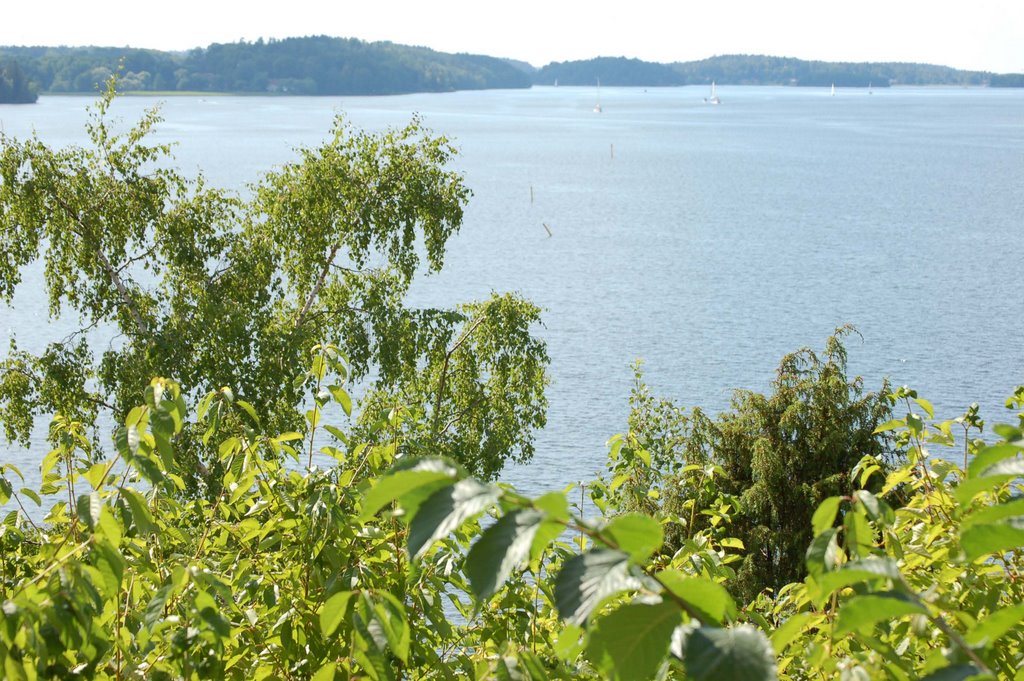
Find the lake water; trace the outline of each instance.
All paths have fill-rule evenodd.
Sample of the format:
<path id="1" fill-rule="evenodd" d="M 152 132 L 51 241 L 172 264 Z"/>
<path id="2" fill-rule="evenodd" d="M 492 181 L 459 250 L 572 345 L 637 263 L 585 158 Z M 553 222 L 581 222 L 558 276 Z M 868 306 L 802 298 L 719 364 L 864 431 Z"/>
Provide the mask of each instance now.
<path id="1" fill-rule="evenodd" d="M 428 127 L 452 137 L 462 152 L 456 164 L 474 193 L 461 232 L 451 243 L 445 272 L 421 281 L 411 293 L 415 304 L 451 304 L 506 290 L 519 291 L 543 307 L 551 363 L 549 426 L 537 439 L 538 452 L 532 465 L 509 469 L 504 478 L 532 493 L 591 478 L 604 469 L 606 439 L 625 428 L 632 361 L 643 358 L 647 379 L 657 393 L 714 412 L 727 408 L 733 388 L 767 389 L 780 356 L 805 345 L 819 349 L 837 325 L 853 323 L 864 337 L 849 339 L 850 369 L 875 390 L 885 376 L 918 389 L 947 418 L 978 400 L 989 422 L 1008 418 L 1002 402 L 1024 378 L 1024 297 L 1020 291 L 1024 202 L 1024 90 L 899 89 L 828 91 L 796 88 L 721 87 L 719 106 L 704 105 L 704 88 L 601 89 L 602 114 L 593 113 L 596 93 L 589 88 L 546 88 L 373 98 L 174 97 L 163 102 L 158 139 L 177 142 L 176 161 L 185 172 L 201 168 L 213 183 L 240 190 L 272 166 L 294 158 L 293 147 L 320 142 L 338 111 L 365 129 L 400 126 L 418 111 Z M 82 141 L 87 98 L 43 97 L 36 106 L 0 106 L 0 121 L 7 134 L 24 137 L 34 128 L 51 146 Z M 22 346 L 38 348 L 50 332 L 36 272 L 19 291 L 13 309 L 0 309 L 0 344 L 15 332 Z M 127 97 L 115 103 L 115 113 L 130 121 L 156 99 Z M 30 450 L 0 449 L 0 457 L 34 469 L 44 444 Z"/>

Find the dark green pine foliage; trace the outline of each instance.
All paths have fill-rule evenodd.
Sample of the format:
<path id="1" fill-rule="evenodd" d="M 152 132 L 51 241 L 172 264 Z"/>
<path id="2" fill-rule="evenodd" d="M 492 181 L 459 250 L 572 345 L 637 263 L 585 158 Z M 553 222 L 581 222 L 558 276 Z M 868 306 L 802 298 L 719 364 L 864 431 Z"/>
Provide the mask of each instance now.
<path id="1" fill-rule="evenodd" d="M 897 457 L 890 438 L 874 429 L 892 418 L 887 383 L 876 393 L 865 393 L 861 378 L 847 378 L 847 355 L 842 340 L 852 329 L 845 327 L 828 339 L 823 354 L 805 348 L 783 358 L 769 394 L 737 390 L 730 410 L 713 419 L 698 408 L 687 410 L 651 395 L 638 370 L 632 395 L 628 435 L 614 443 L 609 467 L 613 482 L 599 490 L 602 505 L 617 512 L 642 512 L 663 520 L 666 540 L 661 552 L 669 557 L 700 533 L 731 516 L 725 535 L 740 539 L 745 547 L 728 587 L 746 602 L 766 588 L 776 589 L 805 576 L 805 551 L 813 538 L 811 517 L 819 504 L 830 496 L 851 495 L 858 487 L 850 472 L 866 454 L 876 458 L 883 469 Z M 879 483 L 882 476 L 878 475 L 869 482 Z"/>
<path id="2" fill-rule="evenodd" d="M 847 354 L 841 339 L 850 329 L 842 329 L 828 340 L 822 355 L 806 348 L 783 357 L 769 396 L 750 391 L 737 391 L 731 410 L 713 424 L 714 454 L 726 472 L 720 483 L 724 491 L 739 497 L 741 512 L 732 529 L 747 547 L 732 590 L 747 600 L 765 588 L 777 589 L 805 575 L 804 556 L 813 536 L 811 518 L 818 505 L 829 496 L 849 495 L 857 488 L 849 473 L 866 454 L 887 462 L 896 457 L 888 438 L 873 431 L 891 418 L 885 383 L 879 393 L 864 393 L 862 379 L 847 377 Z"/>

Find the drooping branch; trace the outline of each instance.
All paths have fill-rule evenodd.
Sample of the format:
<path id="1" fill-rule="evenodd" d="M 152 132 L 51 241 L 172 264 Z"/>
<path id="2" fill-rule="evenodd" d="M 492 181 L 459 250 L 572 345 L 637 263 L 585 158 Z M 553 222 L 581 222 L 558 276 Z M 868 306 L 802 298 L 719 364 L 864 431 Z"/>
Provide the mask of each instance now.
<path id="1" fill-rule="evenodd" d="M 101 248 L 98 245 L 92 248 L 92 252 L 117 290 L 122 302 L 128 310 L 135 323 L 143 334 L 148 334 L 149 330 L 148 325 L 138 309 L 119 273 L 119 269 L 113 266 Z M 54 192 L 52 196 L 65 213 L 79 228 L 79 234 L 85 241 L 90 231 L 78 214 L 67 202 Z"/>
<path id="2" fill-rule="evenodd" d="M 486 317 L 486 309 L 476 321 L 466 330 L 455 344 L 446 353 L 443 364 L 437 393 L 434 406 L 434 415 L 431 439 L 436 439 L 440 422 L 440 407 L 446 386 L 447 376 L 450 360 L 453 355 L 470 337 L 484 320 Z"/>

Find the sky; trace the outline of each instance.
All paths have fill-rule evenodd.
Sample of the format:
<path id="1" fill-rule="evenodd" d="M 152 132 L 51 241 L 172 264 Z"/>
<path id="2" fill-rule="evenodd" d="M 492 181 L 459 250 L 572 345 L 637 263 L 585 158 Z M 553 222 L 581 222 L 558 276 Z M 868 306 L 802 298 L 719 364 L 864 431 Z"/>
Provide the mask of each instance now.
<path id="1" fill-rule="evenodd" d="M 832 61 L 908 61 L 1003 73 L 1024 71 L 1024 0 L 631 0 L 612 3 L 605 0 L 523 0 L 501 3 L 485 0 L 245 0 L 182 0 L 160 5 L 149 0 L 37 0 L 6 3 L 0 25 L 0 45 L 100 45 L 182 50 L 214 43 L 311 35 L 325 35 L 426 46 L 444 52 L 467 52 L 522 60 L 539 67 L 551 62 L 620 55 L 656 62 L 690 61 L 721 54 L 760 54 Z"/>

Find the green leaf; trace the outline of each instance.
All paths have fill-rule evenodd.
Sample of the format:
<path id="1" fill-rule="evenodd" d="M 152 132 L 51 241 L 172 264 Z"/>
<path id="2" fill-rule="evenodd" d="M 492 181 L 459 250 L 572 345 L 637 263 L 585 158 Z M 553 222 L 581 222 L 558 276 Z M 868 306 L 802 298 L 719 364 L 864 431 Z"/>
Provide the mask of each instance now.
<path id="1" fill-rule="evenodd" d="M 745 624 L 726 629 L 707 627 L 696 628 L 687 635 L 684 642 L 683 659 L 688 679 L 695 681 L 770 681 L 777 678 L 775 661 L 771 643 L 761 631 L 750 625 Z"/>
<path id="2" fill-rule="evenodd" d="M 470 518 L 481 513 L 496 502 L 501 494 L 500 489 L 492 485 L 486 485 L 471 478 L 467 478 L 436 492 L 419 508 L 410 525 L 408 540 L 408 550 L 410 555 L 417 559 L 423 555 L 437 539 L 446 536 Z"/>
<path id="3" fill-rule="evenodd" d="M 101 462 L 92 465 L 86 472 L 82 474 L 82 477 L 87 480 L 94 489 L 98 489 L 102 486 L 104 475 L 108 468 L 108 463 Z"/>
<path id="4" fill-rule="evenodd" d="M 895 520 L 894 512 L 887 503 L 879 499 L 872 493 L 866 490 L 859 490 L 854 492 L 854 496 L 867 513 L 870 519 L 883 526 L 890 526 Z"/>
<path id="5" fill-rule="evenodd" d="M 865 582 L 876 582 L 887 578 L 900 584 L 901 576 L 895 561 L 891 558 L 871 556 L 866 558 L 850 561 L 844 564 L 839 570 L 823 572 L 813 577 L 815 589 L 817 593 L 813 598 L 819 604 L 829 597 L 835 590 L 854 584 Z"/>
<path id="6" fill-rule="evenodd" d="M 94 492 L 87 495 L 84 494 L 78 497 L 76 506 L 78 517 L 90 530 L 94 529 L 99 521 L 102 504 L 98 493 Z"/>
<path id="7" fill-rule="evenodd" d="M 991 645 L 1006 633 L 1024 622 L 1024 603 L 997 610 L 991 613 L 969 630 L 965 636 L 967 643 L 971 645 Z"/>
<path id="8" fill-rule="evenodd" d="M 406 507 L 406 500 L 415 492 L 422 492 L 424 499 L 444 487 L 453 484 L 461 477 L 458 468 L 446 461 L 434 458 L 414 460 L 404 463 L 405 468 L 397 468 L 380 478 L 377 482 L 367 493 L 363 500 L 360 522 L 365 522 L 390 503 L 401 500 Z"/>
<path id="9" fill-rule="evenodd" d="M 370 624 L 370 628 L 379 627 L 384 635 L 391 652 L 403 662 L 407 662 L 411 640 L 410 631 L 404 607 L 392 594 L 385 592 L 373 592 L 372 603 L 373 619 Z"/>
<path id="10" fill-rule="evenodd" d="M 556 606 L 561 617 L 575 624 L 584 625 L 591 612 L 607 597 L 628 589 L 637 589 L 641 585 L 638 579 L 629 574 L 629 555 L 623 552 L 607 549 L 597 549 L 573 557 L 565 562 L 556 579 L 554 592 Z"/>
<path id="11" fill-rule="evenodd" d="M 261 428 L 261 422 L 254 407 L 249 402 L 242 400 L 236 400 L 235 404 L 241 408 L 249 417 L 256 428 Z"/>
<path id="12" fill-rule="evenodd" d="M 815 576 L 834 567 L 836 563 L 839 550 L 837 535 L 837 528 L 830 528 L 816 536 L 808 548 L 805 559 L 808 571 L 811 575 Z"/>
<path id="13" fill-rule="evenodd" d="M 903 419 L 894 419 L 878 426 L 874 429 L 873 434 L 877 434 L 903 427 L 906 427 L 906 421 Z"/>
<path id="14" fill-rule="evenodd" d="M 643 681 L 654 678 L 667 654 L 674 629 L 680 624 L 680 611 L 674 603 L 663 602 L 657 604 L 631 603 L 624 605 L 595 621 L 587 650 L 588 657 L 606 678 L 617 679 L 624 681 Z"/>
<path id="15" fill-rule="evenodd" d="M 878 622 L 896 619 L 909 614 L 928 614 L 926 608 L 918 601 L 912 597 L 900 592 L 881 592 L 854 597 L 842 604 L 835 628 L 835 635 L 839 636 L 850 632 L 868 633 Z"/>
<path id="16" fill-rule="evenodd" d="M 537 509 L 544 511 L 551 520 L 562 522 L 568 521 L 569 517 L 569 503 L 564 493 L 560 492 L 550 492 L 539 497 L 532 502 Z"/>
<path id="17" fill-rule="evenodd" d="M 993 678 L 974 665 L 972 664 L 959 664 L 940 669 L 920 679 L 920 681 L 965 681 L 969 679 L 989 679 Z"/>
<path id="18" fill-rule="evenodd" d="M 972 562 L 982 556 L 993 553 L 1002 553 L 1018 547 L 1024 546 L 1024 528 L 1015 527 L 1009 524 L 974 524 L 961 533 L 961 545 L 968 561 Z"/>
<path id="19" fill-rule="evenodd" d="M 809 622 L 816 616 L 808 612 L 800 612 L 792 615 L 771 634 L 771 642 L 776 655 L 781 655 L 791 642 L 804 632 Z"/>
<path id="20" fill-rule="evenodd" d="M 545 517 L 544 513 L 530 509 L 525 509 L 506 514 L 490 527 L 486 529 L 470 550 L 465 562 L 465 570 L 476 598 L 482 600 L 489 598 L 503 585 L 513 570 L 525 563 L 529 558 L 533 541 L 541 524 Z"/>
<path id="21" fill-rule="evenodd" d="M 125 488 L 122 492 L 122 496 L 127 503 L 131 511 L 132 518 L 138 530 L 145 535 L 152 533 L 157 531 L 147 502 L 141 494 L 133 489 Z"/>
<path id="22" fill-rule="evenodd" d="M 821 502 L 812 517 L 813 536 L 817 536 L 833 526 L 838 511 L 843 497 L 836 496 L 828 498 Z"/>
<path id="23" fill-rule="evenodd" d="M 351 398 L 347 391 L 342 387 L 338 385 L 331 385 L 328 388 L 335 402 L 341 406 L 347 416 L 351 416 L 352 410 L 352 405 Z"/>
<path id="24" fill-rule="evenodd" d="M 1019 518 L 1024 519 L 1024 497 L 1004 503 L 987 506 L 965 517 L 960 525 L 961 532 L 975 524 L 995 523 L 1010 518 Z M 1008 521 L 1015 526 L 1022 526 L 1024 520 Z"/>
<path id="25" fill-rule="evenodd" d="M 349 602 L 353 596 L 353 592 L 349 591 L 341 591 L 330 596 L 320 610 L 319 619 L 321 631 L 323 635 L 329 637 L 335 632 L 343 620 L 347 610 Z"/>
<path id="26" fill-rule="evenodd" d="M 11 483 L 4 477 L 0 476 L 0 506 L 1 506 L 7 503 L 13 494 L 13 489 Z"/>
<path id="27" fill-rule="evenodd" d="M 923 398 L 914 398 L 914 402 L 916 402 L 925 412 L 928 416 L 929 419 L 934 419 L 934 408 L 931 402 Z"/>
<path id="28" fill-rule="evenodd" d="M 329 662 L 324 665 L 311 677 L 311 681 L 334 681 L 337 664 L 336 662 Z"/>
<path id="29" fill-rule="evenodd" d="M 21 493 L 28 497 L 30 499 L 38 506 L 42 506 L 42 501 L 38 493 L 34 490 L 26 487 L 21 489 Z"/>
<path id="30" fill-rule="evenodd" d="M 664 532 L 660 523 L 648 516 L 637 513 L 628 513 L 614 518 L 601 532 L 612 539 L 619 549 L 629 554 L 634 562 L 641 563 L 645 561 L 662 545 L 664 538 Z"/>
<path id="31" fill-rule="evenodd" d="M 1012 444 L 1006 443 L 981 448 L 969 462 L 967 472 L 968 478 L 983 477 L 990 474 L 986 470 L 997 463 L 1020 453 L 1020 448 Z"/>
<path id="32" fill-rule="evenodd" d="M 684 601 L 693 609 L 699 611 L 702 625 L 718 625 L 735 618 L 737 613 L 735 604 L 730 594 L 722 585 L 705 578 L 691 577 L 677 570 L 669 569 L 658 573 L 656 577 L 665 587 L 671 593 Z"/>

